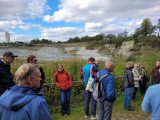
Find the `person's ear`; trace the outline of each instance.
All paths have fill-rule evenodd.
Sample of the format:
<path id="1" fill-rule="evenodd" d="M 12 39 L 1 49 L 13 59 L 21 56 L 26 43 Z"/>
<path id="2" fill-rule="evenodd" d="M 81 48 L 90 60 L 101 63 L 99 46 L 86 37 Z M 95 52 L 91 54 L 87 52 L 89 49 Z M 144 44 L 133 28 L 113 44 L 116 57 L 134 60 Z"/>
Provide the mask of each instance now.
<path id="1" fill-rule="evenodd" d="M 29 76 L 26 81 L 26 84 L 30 86 L 32 85 L 32 80 L 31 76 Z"/>
<path id="2" fill-rule="evenodd" d="M 31 83 L 33 81 L 33 77 L 31 76 L 29 76 L 28 79 Z"/>

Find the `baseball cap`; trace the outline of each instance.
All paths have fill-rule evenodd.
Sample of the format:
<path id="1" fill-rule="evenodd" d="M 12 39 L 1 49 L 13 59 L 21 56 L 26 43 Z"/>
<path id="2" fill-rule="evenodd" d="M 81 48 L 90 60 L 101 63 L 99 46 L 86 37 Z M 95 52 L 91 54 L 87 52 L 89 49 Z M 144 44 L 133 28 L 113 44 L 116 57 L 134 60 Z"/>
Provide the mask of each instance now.
<path id="1" fill-rule="evenodd" d="M 4 56 L 9 57 L 17 57 L 19 56 L 14 54 L 10 51 L 6 52 L 3 54 L 3 57 L 6 57 Z"/>

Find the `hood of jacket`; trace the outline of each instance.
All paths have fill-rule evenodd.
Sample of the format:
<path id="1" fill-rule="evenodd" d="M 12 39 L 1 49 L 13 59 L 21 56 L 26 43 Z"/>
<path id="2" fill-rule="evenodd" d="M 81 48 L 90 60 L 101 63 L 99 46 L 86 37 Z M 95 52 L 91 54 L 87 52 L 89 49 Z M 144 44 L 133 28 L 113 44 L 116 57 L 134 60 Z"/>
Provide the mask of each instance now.
<path id="1" fill-rule="evenodd" d="M 8 90 L 3 94 L 0 96 L 0 106 L 6 109 L 13 110 L 11 111 L 16 111 L 23 107 L 24 106 L 35 98 L 38 96 L 36 95 L 39 95 L 36 90 L 33 89 L 29 87 L 13 86 L 15 87 L 13 87 L 9 90 Z"/>

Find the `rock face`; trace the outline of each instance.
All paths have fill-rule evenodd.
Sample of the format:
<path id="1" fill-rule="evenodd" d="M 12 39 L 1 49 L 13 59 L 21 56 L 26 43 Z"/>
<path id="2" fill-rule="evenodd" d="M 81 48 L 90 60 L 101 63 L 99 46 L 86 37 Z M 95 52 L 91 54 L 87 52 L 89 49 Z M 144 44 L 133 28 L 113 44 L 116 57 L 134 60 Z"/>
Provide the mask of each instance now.
<path id="1" fill-rule="evenodd" d="M 125 41 L 127 42 L 123 42 L 121 47 L 116 49 L 115 50 L 114 44 L 106 44 L 105 47 L 111 52 L 109 53 L 117 54 L 128 57 L 130 54 L 131 56 L 131 53 L 130 48 L 131 50 L 134 46 L 134 41 Z"/>
<path id="2" fill-rule="evenodd" d="M 17 48 L 6 48 L 0 49 L 0 56 L 2 56 L 4 52 L 9 51 L 11 51 L 16 54 L 20 57 L 23 58 L 27 58 L 27 56 L 31 55 L 35 55 L 37 56 L 39 60 L 49 60 L 47 61 L 52 60 L 57 60 L 61 59 L 70 58 L 72 57 L 72 55 L 64 53 L 64 52 L 61 48 L 53 46 L 51 47 L 41 47 L 40 49 L 36 50 L 32 50 Z"/>
<path id="3" fill-rule="evenodd" d="M 56 46 L 57 47 L 53 46 L 49 46 L 51 47 L 41 47 L 40 49 L 36 50 L 21 49 L 17 48 L 6 48 L 0 49 L 0 56 L 2 56 L 4 52 L 9 51 L 11 51 L 16 54 L 20 57 L 26 59 L 28 55 L 35 55 L 37 56 L 39 60 L 48 60 L 46 61 L 55 60 L 60 60 L 68 58 L 76 58 L 74 57 L 79 58 L 86 59 L 86 61 L 89 57 L 93 57 L 97 59 L 102 60 L 110 59 L 110 57 L 107 57 L 109 56 L 99 54 L 97 50 L 86 50 L 85 47 L 80 47 L 82 46 L 78 47 L 79 46 L 71 47 L 67 47 L 63 48 Z"/>
<path id="4" fill-rule="evenodd" d="M 120 54 L 124 56 L 128 56 L 127 57 L 131 54 L 130 49 L 134 47 L 134 41 L 126 41 L 128 42 L 123 42 L 123 43 L 119 50 L 118 49 L 118 54 Z"/>
<path id="5" fill-rule="evenodd" d="M 11 51 L 16 54 L 20 57 L 25 58 L 29 55 L 33 55 L 32 54 L 37 56 L 39 60 L 57 60 L 69 58 L 79 58 L 86 59 L 86 61 L 89 57 L 93 57 L 97 59 L 102 60 L 110 59 L 112 58 L 111 55 L 102 54 L 98 53 L 98 51 L 97 49 L 93 50 L 87 50 L 85 49 L 85 45 L 79 44 L 74 44 L 69 46 L 67 45 L 62 45 L 48 46 L 42 47 L 36 50 L 32 50 L 21 48 L 0 48 L 0 55 L 1 57 L 3 53 L 7 51 Z M 127 41 L 129 42 L 124 42 L 121 47 L 116 50 L 114 47 L 114 45 L 108 44 L 110 45 L 105 45 L 106 48 L 112 52 L 110 53 L 114 52 L 114 54 L 120 54 L 124 56 L 129 56 L 131 54 L 130 49 L 133 48 L 134 44 L 134 42 L 132 41 Z"/>
<path id="6" fill-rule="evenodd" d="M 99 53 L 98 54 L 98 50 L 86 50 L 86 48 L 81 46 L 77 47 L 79 46 L 74 46 L 76 47 L 67 47 L 65 48 L 65 52 L 69 53 L 76 57 L 78 57 L 84 59 L 88 59 L 90 57 L 94 57 L 96 59 L 103 60 L 110 59 L 112 58 L 106 55 L 103 55 Z"/>
<path id="7" fill-rule="evenodd" d="M 99 53 L 98 54 L 98 50 L 86 50 L 85 47 L 81 47 L 77 52 L 77 55 L 85 59 L 88 59 L 90 57 L 94 57 L 96 59 L 103 60 L 110 59 L 112 58 L 106 55 L 103 55 Z"/>

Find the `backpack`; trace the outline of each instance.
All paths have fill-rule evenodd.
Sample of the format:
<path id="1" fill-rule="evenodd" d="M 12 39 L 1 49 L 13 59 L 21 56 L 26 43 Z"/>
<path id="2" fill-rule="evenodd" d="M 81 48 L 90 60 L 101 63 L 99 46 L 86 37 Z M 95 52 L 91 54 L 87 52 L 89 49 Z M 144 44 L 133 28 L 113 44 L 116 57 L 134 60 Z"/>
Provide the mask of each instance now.
<path id="1" fill-rule="evenodd" d="M 93 98 L 97 101 L 103 101 L 105 99 L 105 95 L 103 87 L 102 80 L 103 79 L 108 76 L 109 76 L 109 73 L 104 75 L 101 77 L 99 76 L 99 72 L 98 72 L 96 77 L 95 78 L 93 88 L 93 94 L 92 92 Z"/>

